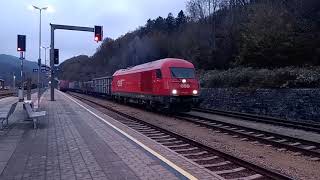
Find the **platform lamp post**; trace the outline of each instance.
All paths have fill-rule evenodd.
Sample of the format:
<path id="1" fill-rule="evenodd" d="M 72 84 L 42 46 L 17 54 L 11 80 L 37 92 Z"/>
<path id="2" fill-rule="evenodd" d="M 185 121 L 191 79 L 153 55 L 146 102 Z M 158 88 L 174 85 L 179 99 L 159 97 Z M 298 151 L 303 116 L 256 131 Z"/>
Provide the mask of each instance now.
<path id="1" fill-rule="evenodd" d="M 39 103 L 40 99 L 40 80 L 41 64 L 41 18 L 42 12 L 43 10 L 47 10 L 49 8 L 47 7 L 42 7 L 42 8 L 32 5 L 33 8 L 37 10 L 39 10 L 39 18 L 40 16 L 39 21 L 39 48 L 38 65 L 38 77 L 37 79 L 38 83 L 37 81 L 38 87 L 38 108 L 40 107 Z"/>

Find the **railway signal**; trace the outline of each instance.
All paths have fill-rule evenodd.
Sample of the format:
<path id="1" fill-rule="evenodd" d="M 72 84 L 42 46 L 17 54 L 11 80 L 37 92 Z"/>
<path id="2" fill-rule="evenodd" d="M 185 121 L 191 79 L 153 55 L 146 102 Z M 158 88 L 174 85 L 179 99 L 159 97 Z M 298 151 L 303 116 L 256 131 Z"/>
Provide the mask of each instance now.
<path id="1" fill-rule="evenodd" d="M 51 48 L 50 52 L 50 56 L 51 76 L 51 81 L 49 82 L 52 82 L 50 86 L 51 101 L 54 101 L 54 84 L 56 83 L 53 83 L 55 78 L 55 74 L 54 65 L 59 63 L 59 57 L 58 53 L 59 51 L 54 49 L 54 42 L 55 30 L 59 30 L 58 29 L 62 30 L 79 31 L 94 32 L 94 39 L 97 43 L 98 42 L 103 40 L 103 28 L 102 26 L 88 27 L 75 26 L 65 25 L 54 24 L 50 24 L 51 28 L 51 39 L 50 48 Z"/>
<path id="2" fill-rule="evenodd" d="M 18 35 L 17 38 L 17 51 L 21 52 L 25 52 L 26 50 L 26 35 Z"/>
<path id="3" fill-rule="evenodd" d="M 103 30 L 102 26 L 94 26 L 94 40 L 97 42 L 102 41 L 103 37 Z"/>
<path id="4" fill-rule="evenodd" d="M 59 49 L 54 49 L 54 64 L 59 64 Z"/>

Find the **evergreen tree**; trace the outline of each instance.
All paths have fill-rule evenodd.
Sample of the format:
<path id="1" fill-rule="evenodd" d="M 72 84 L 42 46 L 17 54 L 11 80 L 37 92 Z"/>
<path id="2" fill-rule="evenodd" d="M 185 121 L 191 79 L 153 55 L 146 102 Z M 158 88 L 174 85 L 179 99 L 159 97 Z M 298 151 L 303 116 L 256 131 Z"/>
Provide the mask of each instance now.
<path id="1" fill-rule="evenodd" d="M 178 15 L 176 19 L 176 26 L 179 27 L 182 25 L 186 24 L 187 22 L 187 18 L 182 10 L 181 10 Z"/>
<path id="2" fill-rule="evenodd" d="M 172 32 L 174 30 L 175 26 L 175 19 L 172 13 L 169 13 L 167 18 L 166 19 L 167 30 L 168 32 Z"/>
<path id="3" fill-rule="evenodd" d="M 165 19 L 160 16 L 154 21 L 154 28 L 159 31 L 165 31 L 166 29 L 166 23 Z"/>

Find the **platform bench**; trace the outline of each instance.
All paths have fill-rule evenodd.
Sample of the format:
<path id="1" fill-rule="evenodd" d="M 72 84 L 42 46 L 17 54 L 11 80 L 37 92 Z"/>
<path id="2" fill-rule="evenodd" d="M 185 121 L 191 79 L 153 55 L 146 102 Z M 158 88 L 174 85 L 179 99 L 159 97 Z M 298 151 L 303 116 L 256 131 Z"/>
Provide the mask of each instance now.
<path id="1" fill-rule="evenodd" d="M 27 113 L 28 117 L 28 118 L 33 120 L 33 125 L 35 130 L 37 127 L 37 122 L 39 117 L 42 117 L 46 115 L 46 111 L 35 112 L 32 108 L 32 107 L 31 103 L 27 102 L 27 104 L 25 101 L 24 106 L 24 107 Z"/>
<path id="2" fill-rule="evenodd" d="M 3 122 L 6 121 L 7 126 L 8 124 L 8 120 L 10 116 L 11 116 L 15 109 L 17 105 L 17 101 L 16 103 L 14 103 L 7 107 L 1 108 L 0 109 L 0 118 L 1 124 L 1 128 L 2 130 L 4 126 Z"/>

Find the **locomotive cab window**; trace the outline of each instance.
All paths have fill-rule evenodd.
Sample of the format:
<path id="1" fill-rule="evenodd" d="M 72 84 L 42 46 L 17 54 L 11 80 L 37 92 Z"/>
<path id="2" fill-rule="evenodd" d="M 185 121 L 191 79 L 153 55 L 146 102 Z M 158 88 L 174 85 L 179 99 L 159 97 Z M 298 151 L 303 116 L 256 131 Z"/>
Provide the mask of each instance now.
<path id="1" fill-rule="evenodd" d="M 162 74 L 160 69 L 156 69 L 156 77 L 157 79 L 161 79 L 162 78 Z"/>
<path id="2" fill-rule="evenodd" d="M 171 69 L 170 67 L 172 77 L 175 78 L 182 78 L 191 79 L 195 78 L 195 73 L 193 68 L 184 68 L 176 67 L 172 67 Z"/>

